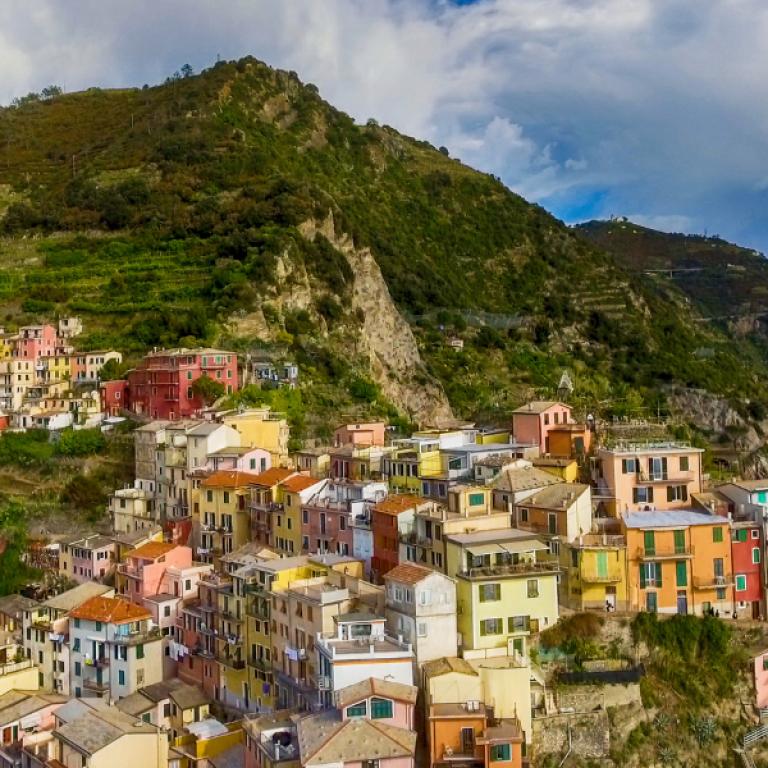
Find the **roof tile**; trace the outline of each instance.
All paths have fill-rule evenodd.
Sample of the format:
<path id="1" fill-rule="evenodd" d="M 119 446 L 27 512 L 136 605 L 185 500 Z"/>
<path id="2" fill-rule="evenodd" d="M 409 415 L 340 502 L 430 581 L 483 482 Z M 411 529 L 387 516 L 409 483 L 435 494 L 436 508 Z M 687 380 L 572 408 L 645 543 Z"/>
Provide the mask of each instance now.
<path id="1" fill-rule="evenodd" d="M 116 624 L 122 624 L 151 618 L 151 614 L 143 607 L 130 601 L 120 598 L 93 597 L 71 611 L 69 615 L 74 618 Z"/>

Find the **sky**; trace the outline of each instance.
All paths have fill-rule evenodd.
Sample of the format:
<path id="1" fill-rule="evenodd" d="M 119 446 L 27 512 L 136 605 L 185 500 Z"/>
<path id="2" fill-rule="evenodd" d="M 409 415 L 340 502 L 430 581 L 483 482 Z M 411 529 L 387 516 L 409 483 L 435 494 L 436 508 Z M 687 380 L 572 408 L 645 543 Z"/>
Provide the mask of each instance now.
<path id="1" fill-rule="evenodd" d="M 249 54 L 317 85 L 323 97 L 361 122 L 374 118 L 414 137 L 426 139 L 476 168 L 496 174 L 512 189 L 569 222 L 623 215 L 641 224 L 670 231 L 714 234 L 768 252 L 768 2 L 764 0 L 65 0 L 1 0 L 0 5 L 0 104 L 53 83 L 68 90 L 157 83 L 187 62 L 197 71 L 221 59 L 235 59 Z"/>

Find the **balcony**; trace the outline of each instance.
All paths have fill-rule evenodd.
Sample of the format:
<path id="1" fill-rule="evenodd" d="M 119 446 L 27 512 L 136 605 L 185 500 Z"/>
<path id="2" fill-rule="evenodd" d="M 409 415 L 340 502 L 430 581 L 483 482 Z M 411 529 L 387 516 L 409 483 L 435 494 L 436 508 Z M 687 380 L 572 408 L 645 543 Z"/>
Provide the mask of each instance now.
<path id="1" fill-rule="evenodd" d="M 285 649 L 285 654 L 292 660 L 306 660 L 307 656 L 306 648 L 301 648 L 295 647 L 288 645 Z"/>
<path id="2" fill-rule="evenodd" d="M 641 484 L 670 483 L 677 483 L 684 484 L 692 481 L 694 478 L 693 472 L 689 471 L 665 472 L 651 472 L 641 471 L 636 474 L 636 481 Z"/>
<path id="3" fill-rule="evenodd" d="M 690 559 L 694 554 L 694 548 L 688 545 L 679 547 L 646 549 L 644 548 L 639 548 L 636 553 L 636 559 L 649 561 Z"/>
<path id="4" fill-rule="evenodd" d="M 99 681 L 98 679 L 84 678 L 82 685 L 86 689 L 98 692 L 107 692 L 110 688 L 109 680 L 105 680 Z"/>
<path id="5" fill-rule="evenodd" d="M 734 585 L 734 578 L 732 573 L 726 573 L 728 574 L 701 576 L 694 576 L 693 581 L 693 585 L 695 589 L 704 590 L 712 590 L 730 587 Z"/>
<path id="6" fill-rule="evenodd" d="M 272 672 L 272 667 L 271 662 L 265 660 L 265 659 L 252 656 L 248 660 L 248 665 L 255 668 L 265 672 Z"/>
<path id="7" fill-rule="evenodd" d="M 459 572 L 458 576 L 463 578 L 474 579 L 483 579 L 497 577 L 512 576 L 510 577 L 543 574 L 555 574 L 561 571 L 558 563 L 550 562 L 527 562 L 521 563 L 500 565 L 474 568 L 470 568 Z"/>
<path id="8" fill-rule="evenodd" d="M 32 667 L 33 667 L 33 663 L 31 659 L 24 659 L 20 661 L 7 663 L 3 664 L 0 664 L 0 677 L 17 672 L 23 671 Z"/>
<path id="9" fill-rule="evenodd" d="M 580 574 L 581 582 L 589 584 L 607 584 L 620 583 L 622 580 L 622 576 L 620 572 L 611 572 L 602 574 L 591 571 L 589 572 L 584 572 Z"/>
<path id="10" fill-rule="evenodd" d="M 215 657 L 218 662 L 226 666 L 236 670 L 240 670 L 244 669 L 246 664 L 245 660 L 237 658 L 221 653 L 217 653 Z"/>
<path id="11" fill-rule="evenodd" d="M 303 693 L 316 693 L 318 689 L 314 685 L 312 679 L 297 677 L 287 674 L 279 670 L 275 670 L 275 679 L 278 684 L 285 688 L 291 688 Z"/>
<path id="12" fill-rule="evenodd" d="M 120 563 L 117 568 L 117 572 L 125 577 L 140 580 L 143 576 L 143 569 L 138 568 L 128 565 L 124 563 Z"/>
<path id="13" fill-rule="evenodd" d="M 136 632 L 131 632 L 126 634 L 114 635 L 112 642 L 119 645 L 132 645 L 155 641 L 162 638 L 161 630 L 158 626 L 153 628 Z"/>
<path id="14" fill-rule="evenodd" d="M 570 544 L 571 549 L 613 549 L 622 548 L 626 545 L 624 536 L 618 535 L 586 534 Z"/>
<path id="15" fill-rule="evenodd" d="M 97 658 L 93 659 L 87 658 L 84 661 L 84 666 L 92 668 L 101 669 L 108 667 L 110 662 L 110 659 L 108 655 L 102 655 Z"/>

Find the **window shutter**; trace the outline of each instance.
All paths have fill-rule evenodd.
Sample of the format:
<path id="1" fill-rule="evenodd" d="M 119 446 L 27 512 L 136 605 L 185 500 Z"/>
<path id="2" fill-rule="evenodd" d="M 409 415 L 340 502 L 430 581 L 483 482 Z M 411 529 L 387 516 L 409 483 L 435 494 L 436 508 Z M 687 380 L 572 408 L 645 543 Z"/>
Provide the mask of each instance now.
<path id="1" fill-rule="evenodd" d="M 687 486 L 682 486 L 682 498 L 683 502 L 688 500 L 688 495 Z"/>
<path id="2" fill-rule="evenodd" d="M 634 488 L 632 489 L 633 499 L 633 503 L 638 503 L 638 488 Z"/>
<path id="3" fill-rule="evenodd" d="M 655 567 L 656 575 L 655 573 L 656 579 L 656 583 L 657 587 L 662 588 L 662 563 L 658 562 L 654 563 Z"/>
<path id="4" fill-rule="evenodd" d="M 644 564 L 640 564 L 639 568 L 640 574 L 640 587 L 645 589 L 646 585 L 646 572 Z"/>
<path id="5" fill-rule="evenodd" d="M 653 503 L 654 497 L 654 492 L 652 487 L 649 487 L 647 491 L 648 495 L 647 499 L 649 503 Z"/>
<path id="6" fill-rule="evenodd" d="M 622 459 L 622 473 L 624 474 L 628 474 L 627 461 L 626 459 Z"/>
<path id="7" fill-rule="evenodd" d="M 667 486 L 667 502 L 671 502 L 675 500 L 674 495 L 674 488 L 671 486 Z"/>

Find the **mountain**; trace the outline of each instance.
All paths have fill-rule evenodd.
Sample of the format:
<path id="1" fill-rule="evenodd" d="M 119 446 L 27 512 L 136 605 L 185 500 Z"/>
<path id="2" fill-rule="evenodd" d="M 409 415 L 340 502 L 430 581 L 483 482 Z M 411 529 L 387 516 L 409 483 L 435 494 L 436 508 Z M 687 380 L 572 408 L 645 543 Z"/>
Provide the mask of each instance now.
<path id="1" fill-rule="evenodd" d="M 452 416 L 502 419 L 523 397 L 554 395 L 562 370 L 571 371 L 576 405 L 611 416 L 665 410 L 675 388 L 695 387 L 726 398 L 746 414 L 750 403 L 767 402 L 765 353 L 757 340 L 733 336 L 726 326 L 698 322 L 697 309 L 684 294 L 638 276 L 635 267 L 506 189 L 497 178 L 467 168 L 447 152 L 371 121 L 362 126 L 321 99 L 315 87 L 251 58 L 220 63 L 197 76 L 171 79 L 161 86 L 26 98 L 0 112 L 0 313 L 11 324 L 67 312 L 82 315 L 88 332 L 81 344 L 119 347 L 136 356 L 155 345 L 218 343 L 241 351 L 295 359 L 305 382 L 294 410 L 307 416 L 306 432 L 324 436 L 339 414 L 399 414 L 408 421 L 432 422 Z"/>

